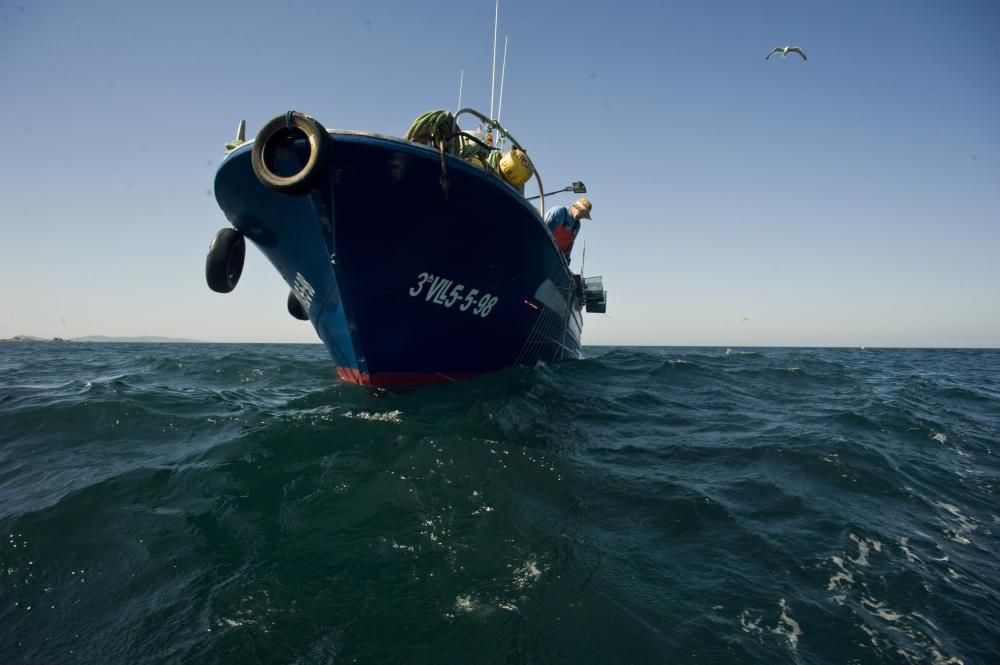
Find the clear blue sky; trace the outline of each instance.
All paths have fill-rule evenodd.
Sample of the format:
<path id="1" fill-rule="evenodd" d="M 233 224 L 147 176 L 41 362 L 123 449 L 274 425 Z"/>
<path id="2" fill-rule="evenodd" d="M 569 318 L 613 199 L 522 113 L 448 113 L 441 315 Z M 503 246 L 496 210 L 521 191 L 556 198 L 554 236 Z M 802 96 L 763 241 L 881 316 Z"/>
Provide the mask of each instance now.
<path id="1" fill-rule="evenodd" d="M 499 38 L 510 37 L 502 120 L 528 149 L 549 189 L 583 179 L 594 205 L 594 220 L 586 223 L 575 248 L 575 267 L 586 241 L 586 273 L 603 275 L 609 294 L 608 316 L 586 316 L 585 344 L 936 346 L 1000 346 L 1000 2 L 979 2 L 536 2 L 502 1 Z M 163 335 L 217 341 L 316 341 L 313 330 L 285 313 L 286 286 L 258 251 L 251 247 L 242 281 L 231 295 L 214 294 L 204 285 L 203 266 L 209 240 L 226 222 L 211 193 L 214 173 L 241 117 L 252 136 L 268 119 L 290 108 L 307 112 L 328 126 L 402 135 L 416 115 L 435 108 L 456 108 L 460 70 L 464 70 L 463 104 L 489 110 L 494 1 L 357 2 L 72 2 L 4 0 L 0 2 L 0 127 L 4 127 L 0 173 L 0 336 Z M 763 59 L 773 46 L 800 44 L 810 58 Z"/>

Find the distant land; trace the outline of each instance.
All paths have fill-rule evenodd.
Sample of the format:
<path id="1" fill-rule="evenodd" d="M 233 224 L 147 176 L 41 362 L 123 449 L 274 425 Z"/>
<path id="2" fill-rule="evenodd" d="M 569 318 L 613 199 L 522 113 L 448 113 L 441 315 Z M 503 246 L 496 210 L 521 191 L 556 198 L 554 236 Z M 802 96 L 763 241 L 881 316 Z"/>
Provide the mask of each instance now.
<path id="1" fill-rule="evenodd" d="M 87 336 L 71 338 L 71 341 L 78 342 L 113 342 L 136 343 L 204 343 L 204 341 L 184 338 L 175 338 L 158 336 L 115 337 L 100 335 Z"/>
<path id="2" fill-rule="evenodd" d="M 53 338 L 43 338 L 26 335 L 17 335 L 10 338 L 0 339 L 0 343 L 23 343 L 27 342 L 38 343 L 61 343 L 74 342 L 99 343 L 205 343 L 200 340 L 154 336 L 116 337 L 97 335 L 71 338 L 67 339 L 57 337 Z"/>

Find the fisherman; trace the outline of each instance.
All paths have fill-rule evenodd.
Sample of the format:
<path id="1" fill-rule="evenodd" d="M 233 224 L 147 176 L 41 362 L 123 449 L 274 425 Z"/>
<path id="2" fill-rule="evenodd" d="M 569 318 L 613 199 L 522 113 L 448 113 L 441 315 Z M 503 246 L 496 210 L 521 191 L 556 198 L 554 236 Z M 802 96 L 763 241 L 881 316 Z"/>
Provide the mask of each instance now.
<path id="1" fill-rule="evenodd" d="M 575 239 L 580 229 L 582 219 L 591 219 L 592 204 L 587 197 L 581 197 L 568 207 L 562 206 L 553 208 L 546 214 L 545 221 L 555 241 L 558 248 L 562 253 L 568 264 Z"/>

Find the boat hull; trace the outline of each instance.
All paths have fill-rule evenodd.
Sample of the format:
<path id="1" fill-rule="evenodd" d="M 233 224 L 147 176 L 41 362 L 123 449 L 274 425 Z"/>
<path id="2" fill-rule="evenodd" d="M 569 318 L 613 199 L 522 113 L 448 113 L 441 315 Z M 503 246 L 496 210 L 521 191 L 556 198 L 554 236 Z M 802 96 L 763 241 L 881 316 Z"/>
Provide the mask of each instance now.
<path id="1" fill-rule="evenodd" d="M 230 222 L 265 254 L 299 298 L 345 381 L 387 387 L 456 380 L 510 366 L 579 356 L 582 321 L 578 283 L 556 247 L 537 210 L 504 181 L 460 159 L 447 157 L 443 176 L 440 156 L 435 150 L 406 141 L 366 134 L 331 131 L 329 165 L 315 190 L 293 197 L 268 190 L 253 175 L 249 143 L 232 152 L 218 169 L 215 196 Z"/>

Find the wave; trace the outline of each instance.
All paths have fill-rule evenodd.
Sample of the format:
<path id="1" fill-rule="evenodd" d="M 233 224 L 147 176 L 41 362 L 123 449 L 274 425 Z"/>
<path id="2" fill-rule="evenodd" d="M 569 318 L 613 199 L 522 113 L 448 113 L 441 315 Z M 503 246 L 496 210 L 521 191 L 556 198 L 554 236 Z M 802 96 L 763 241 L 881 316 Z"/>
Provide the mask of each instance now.
<path id="1" fill-rule="evenodd" d="M 488 652 L 536 662 L 655 662 L 685 654 L 705 662 L 815 661 L 988 662 L 1000 643 L 1000 597 L 991 582 L 1000 572 L 995 554 L 998 409 L 996 352 L 822 349 L 588 348 L 584 360 L 514 368 L 460 383 L 379 394 L 336 382 L 323 349 L 314 345 L 94 345 L 46 350 L 0 349 L 0 594 L 3 598 L 0 661 L 110 660 L 114 662 L 351 659 L 367 662 L 421 659 L 417 653 L 464 661 Z"/>

